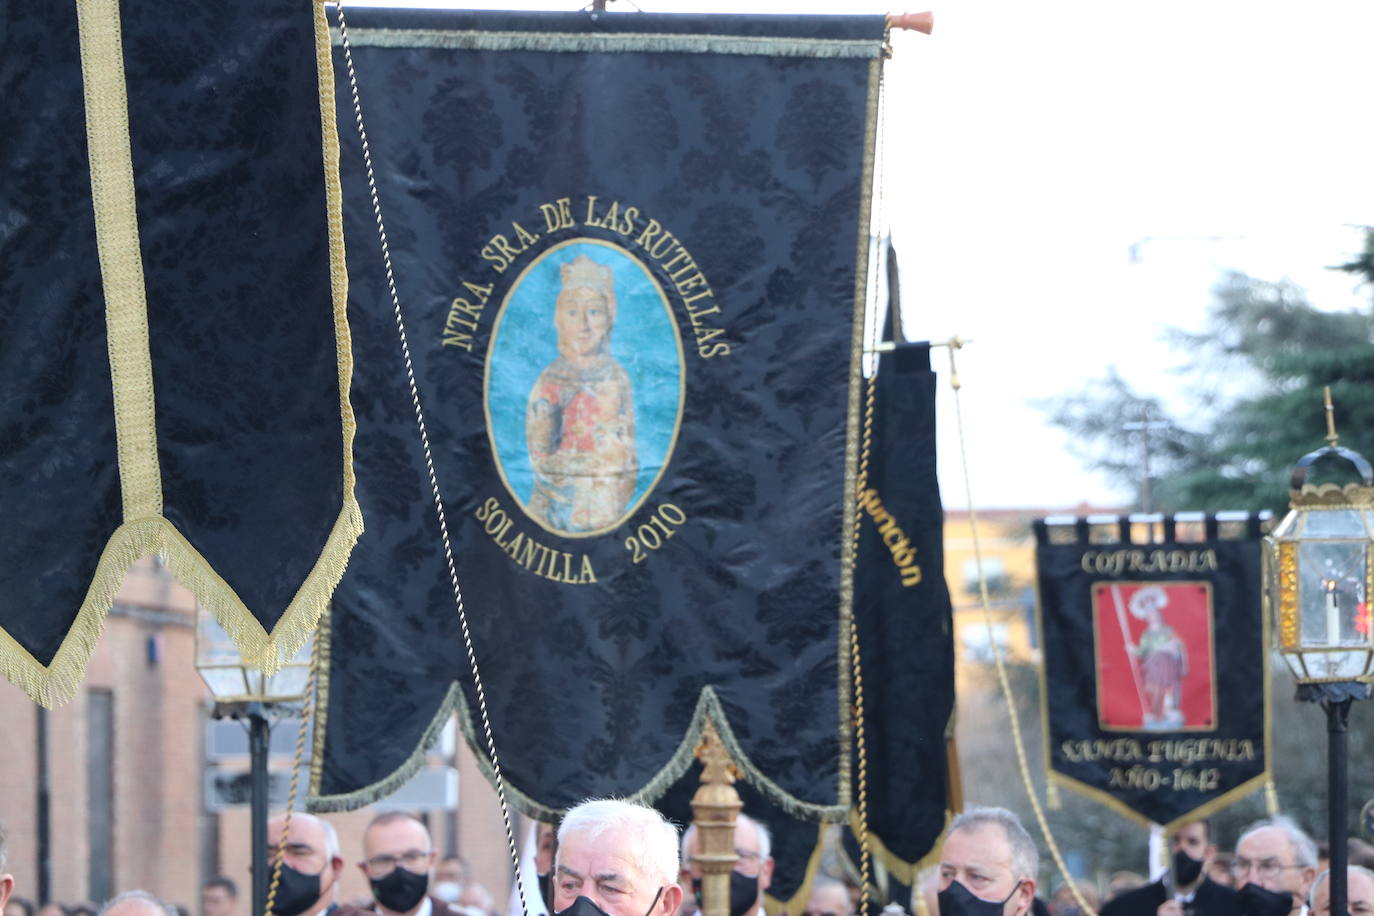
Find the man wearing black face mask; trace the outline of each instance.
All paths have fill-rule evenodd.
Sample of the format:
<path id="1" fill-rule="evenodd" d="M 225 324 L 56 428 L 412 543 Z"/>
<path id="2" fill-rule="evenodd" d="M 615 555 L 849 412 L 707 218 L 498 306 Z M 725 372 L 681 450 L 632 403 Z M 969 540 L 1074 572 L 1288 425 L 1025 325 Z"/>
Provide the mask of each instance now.
<path id="1" fill-rule="evenodd" d="M 1317 873 L 1317 850 L 1313 840 L 1288 817 L 1276 816 L 1251 825 L 1243 832 L 1238 842 L 1233 863 L 1233 873 L 1237 882 L 1241 911 L 1248 916 L 1306 916 L 1306 899 Z"/>
<path id="2" fill-rule="evenodd" d="M 1210 840 L 1210 827 L 1204 819 L 1183 824 L 1172 833 L 1168 842 L 1171 855 L 1169 871 L 1157 881 L 1120 895 L 1103 906 L 1101 916 L 1238 916 L 1238 900 L 1235 892 L 1214 882 L 1207 875 L 1207 867 L 1217 852 Z"/>
<path id="3" fill-rule="evenodd" d="M 1035 896 L 1038 855 L 1033 842 L 1015 815 L 1006 809 L 991 807 L 972 807 L 952 821 L 941 849 L 939 870 L 940 890 L 937 898 L 940 916 L 1025 916 L 1031 910 Z"/>
<path id="4" fill-rule="evenodd" d="M 569 810 L 561 822 L 557 836 L 553 916 L 674 916 L 683 896 L 677 881 L 679 867 L 677 830 L 654 809 L 618 800 L 589 800 Z"/>
<path id="5" fill-rule="evenodd" d="M 283 855 L 281 873 L 271 912 L 277 916 L 347 916 L 335 901 L 338 883 L 344 863 L 339 849 L 337 834 L 329 823 L 311 815 L 296 812 L 291 815 L 288 830 L 286 815 L 281 815 L 269 821 L 267 839 L 269 869 L 273 866 L 279 844 Z"/>
<path id="6" fill-rule="evenodd" d="M 764 916 L 764 892 L 770 887 L 774 864 L 771 854 L 771 836 L 765 826 L 740 812 L 736 817 L 734 839 L 737 861 L 730 877 L 730 916 Z M 698 911 L 701 906 L 701 891 L 702 873 L 694 858 L 697 851 L 697 831 L 693 824 L 684 832 L 681 845 L 682 865 L 682 877 L 691 883 Z"/>
<path id="7" fill-rule="evenodd" d="M 429 832 L 423 823 L 409 813 L 391 811 L 379 814 L 370 822 L 363 835 L 364 859 L 357 864 L 369 883 L 375 902 L 371 909 L 381 916 L 459 916 L 460 912 L 456 907 L 428 893 L 436 859 Z"/>

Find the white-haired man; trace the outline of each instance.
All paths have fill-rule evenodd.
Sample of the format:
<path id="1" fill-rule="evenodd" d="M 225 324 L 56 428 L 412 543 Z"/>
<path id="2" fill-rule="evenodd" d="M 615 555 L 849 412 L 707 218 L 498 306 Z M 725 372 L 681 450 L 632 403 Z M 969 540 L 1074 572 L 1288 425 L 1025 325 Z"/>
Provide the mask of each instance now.
<path id="1" fill-rule="evenodd" d="M 279 815 L 268 822 L 267 831 L 268 866 L 272 869 L 278 847 L 282 848 L 283 858 L 280 879 L 273 899 L 272 912 L 276 916 L 342 916 L 336 899 L 339 882 L 344 866 L 337 834 L 328 822 L 309 814 L 293 812 L 287 829 L 286 815 Z"/>
<path id="2" fill-rule="evenodd" d="M 1006 809 L 993 807 L 974 807 L 957 816 L 951 823 L 940 853 L 938 903 L 940 916 L 1027 916 L 1035 898 L 1038 853 L 1033 842 L 1015 815 Z"/>
<path id="3" fill-rule="evenodd" d="M 140 890 L 134 890 L 120 894 L 104 903 L 99 909 L 98 916 L 177 916 L 175 908 L 170 906 L 148 892 Z"/>
<path id="4" fill-rule="evenodd" d="M 1347 909 L 1350 916 L 1374 916 L 1374 872 L 1361 866 L 1349 866 L 1347 872 Z M 1309 912 L 1314 916 L 1331 916 L 1330 907 L 1330 871 L 1323 871 L 1315 880 L 1311 892 Z"/>
<path id="5" fill-rule="evenodd" d="M 765 826 L 740 812 L 735 818 L 734 849 L 737 859 L 730 877 L 730 916 L 764 916 L 764 893 L 770 886 L 775 863 L 771 856 L 771 835 Z M 695 860 L 698 845 L 697 828 L 691 824 L 684 833 L 681 842 L 681 876 L 689 881 L 698 909 L 701 905 L 701 885 L 703 873 Z"/>
<path id="6" fill-rule="evenodd" d="M 554 879 L 554 912 L 563 916 L 674 916 L 683 894 L 677 883 L 679 867 L 677 830 L 652 808 L 617 800 L 589 800 L 568 811 L 559 827 Z"/>
<path id="7" fill-rule="evenodd" d="M 1290 912 L 1299 916 L 1305 913 L 1307 897 L 1317 873 L 1317 849 L 1313 840 L 1288 817 L 1277 816 L 1251 824 L 1242 832 L 1233 861 L 1233 873 L 1237 883 L 1240 911 L 1248 916 L 1287 916 Z"/>
<path id="8" fill-rule="evenodd" d="M 802 916 L 852 916 L 853 908 L 852 902 L 848 889 L 842 882 L 823 875 L 817 875 L 814 879 L 806 909 Z"/>

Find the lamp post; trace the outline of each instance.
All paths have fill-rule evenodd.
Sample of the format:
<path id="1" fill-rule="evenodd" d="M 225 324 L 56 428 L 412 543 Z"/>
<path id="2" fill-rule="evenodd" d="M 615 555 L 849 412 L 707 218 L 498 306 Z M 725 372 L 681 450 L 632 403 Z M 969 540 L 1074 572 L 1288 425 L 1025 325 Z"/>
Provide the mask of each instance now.
<path id="1" fill-rule="evenodd" d="M 1337 445 L 1329 388 L 1324 392 L 1329 444 L 1300 458 L 1290 477 L 1290 511 L 1265 541 L 1265 593 L 1278 649 L 1298 683 L 1296 700 L 1321 703 L 1328 719 L 1328 825 L 1331 914 L 1345 916 L 1347 901 L 1347 831 L 1346 729 L 1352 701 L 1369 698 L 1374 674 L 1374 622 L 1371 618 L 1371 600 L 1374 596 L 1374 470 L 1362 455 Z M 1360 483 L 1314 485 L 1306 482 L 1308 470 L 1321 458 L 1338 458 L 1352 465 L 1360 477 Z"/>
<path id="2" fill-rule="evenodd" d="M 313 636 L 295 657 L 270 676 L 243 661 L 236 646 L 212 614 L 198 604 L 196 612 L 196 668 L 216 701 L 211 716 L 245 721 L 248 732 L 251 779 L 252 910 L 254 916 L 264 916 L 269 876 L 266 845 L 267 814 L 269 801 L 268 755 L 270 739 L 270 714 L 284 706 L 298 706 L 304 702 L 308 682 Z"/>

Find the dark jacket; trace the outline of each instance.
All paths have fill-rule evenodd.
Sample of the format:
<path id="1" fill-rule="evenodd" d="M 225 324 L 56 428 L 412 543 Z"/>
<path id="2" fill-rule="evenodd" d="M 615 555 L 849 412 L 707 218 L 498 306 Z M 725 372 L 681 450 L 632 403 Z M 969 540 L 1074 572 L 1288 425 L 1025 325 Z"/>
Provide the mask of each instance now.
<path id="1" fill-rule="evenodd" d="M 1155 916 L 1157 909 L 1170 897 L 1161 880 L 1121 894 L 1100 907 L 1100 916 Z M 1191 902 L 1184 905 L 1185 916 L 1239 916 L 1238 896 L 1236 891 L 1213 882 L 1209 877 L 1204 877 Z"/>

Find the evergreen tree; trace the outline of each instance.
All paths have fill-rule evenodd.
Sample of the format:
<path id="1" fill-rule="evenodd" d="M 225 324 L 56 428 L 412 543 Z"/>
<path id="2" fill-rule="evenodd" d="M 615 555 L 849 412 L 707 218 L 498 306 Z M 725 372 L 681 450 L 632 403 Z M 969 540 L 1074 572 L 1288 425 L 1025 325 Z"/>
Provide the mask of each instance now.
<path id="1" fill-rule="evenodd" d="M 1194 399 L 1185 416 L 1172 416 L 1158 399 L 1139 393 L 1113 371 L 1091 391 L 1067 396 L 1051 406 L 1051 421 L 1070 432 L 1085 463 L 1134 488 L 1142 478 L 1142 436 L 1148 436 L 1154 509 L 1167 511 L 1240 509 L 1286 511 L 1289 470 L 1298 458 L 1324 444 L 1323 386 L 1331 386 L 1340 444 L 1374 458 L 1374 311 L 1325 312 L 1310 305 L 1301 289 L 1285 281 L 1271 282 L 1232 272 L 1219 283 L 1202 333 L 1169 332 L 1173 343 L 1194 353 Z M 1374 285 L 1374 229 L 1366 229 L 1364 253 L 1338 268 Z M 1311 480 L 1334 471 L 1337 478 L 1349 481 L 1350 468 L 1317 468 Z"/>

